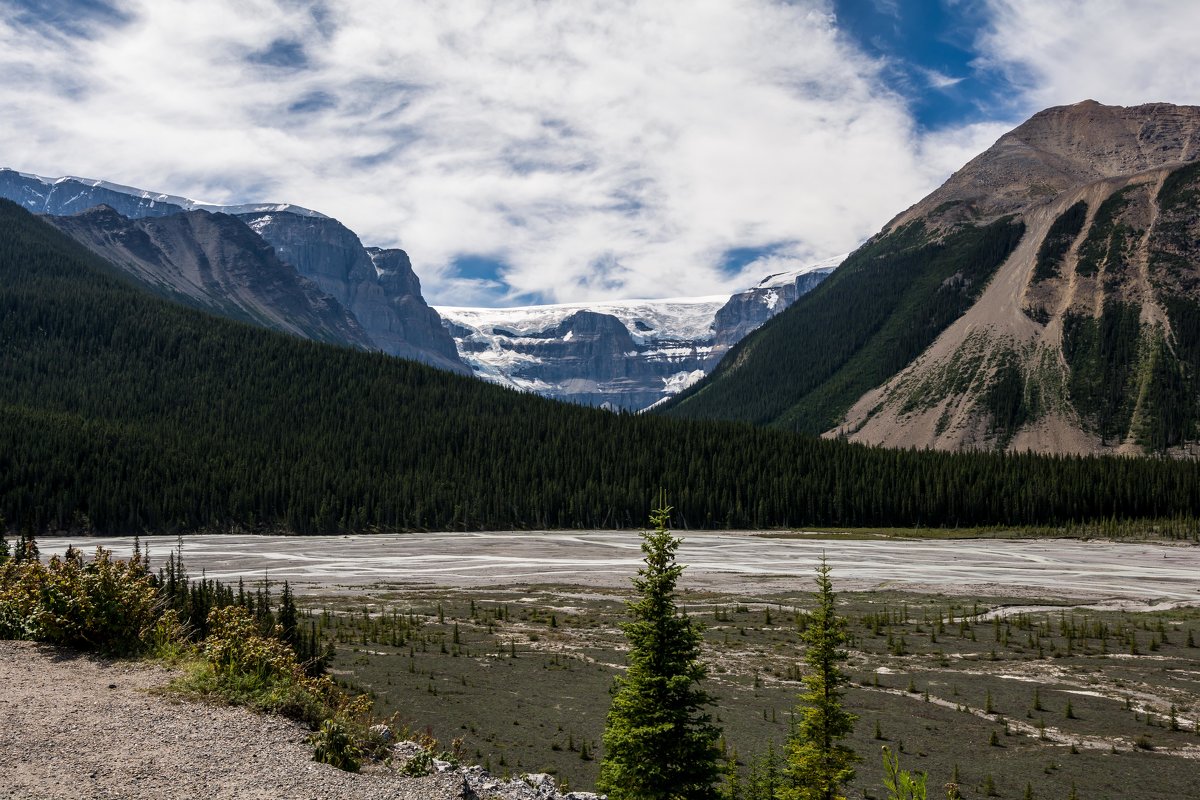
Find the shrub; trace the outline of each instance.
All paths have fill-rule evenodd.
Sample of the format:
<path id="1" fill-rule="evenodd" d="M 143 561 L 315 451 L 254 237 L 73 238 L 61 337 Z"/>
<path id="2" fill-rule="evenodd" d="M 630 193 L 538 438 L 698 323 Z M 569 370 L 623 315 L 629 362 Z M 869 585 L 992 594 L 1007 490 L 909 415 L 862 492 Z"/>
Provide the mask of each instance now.
<path id="1" fill-rule="evenodd" d="M 63 558 L 54 555 L 45 565 L 38 558 L 8 559 L 0 566 L 0 637 L 36 640 L 109 654 L 122 655 L 145 651 L 161 635 L 159 598 L 143 558 L 136 554 L 127 561 L 113 560 L 109 551 L 98 547 L 94 560 L 86 563 L 79 552 L 71 548 Z"/>
<path id="2" fill-rule="evenodd" d="M 431 752 L 425 749 L 418 751 L 406 760 L 399 770 L 402 775 L 413 777 L 420 777 L 432 773 L 433 769 L 433 756 Z"/>
<path id="3" fill-rule="evenodd" d="M 328 764 L 346 771 L 356 772 L 360 769 L 359 752 L 352 737 L 342 722 L 334 719 L 327 719 L 309 739 L 309 743 L 314 747 L 314 761 Z"/>
<path id="4" fill-rule="evenodd" d="M 264 636 L 250 613 L 240 605 L 211 610 L 207 620 L 210 634 L 203 642 L 203 652 L 209 672 L 196 674 L 181 687 L 205 694 L 219 694 L 232 703 L 282 714 L 308 723 L 314 730 L 330 719 L 349 722 L 366 720 L 372 701 L 365 695 L 351 696 L 342 691 L 328 675 L 312 676 L 307 674 L 292 648 L 278 638 L 280 629 L 270 636 Z"/>

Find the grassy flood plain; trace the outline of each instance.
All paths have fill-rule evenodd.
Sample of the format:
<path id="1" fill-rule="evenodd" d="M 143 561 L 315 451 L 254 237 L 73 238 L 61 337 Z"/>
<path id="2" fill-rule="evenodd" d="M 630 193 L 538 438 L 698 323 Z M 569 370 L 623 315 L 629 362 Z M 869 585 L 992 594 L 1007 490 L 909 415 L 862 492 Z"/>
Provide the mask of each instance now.
<path id="1" fill-rule="evenodd" d="M 938 595 L 878 591 L 842 594 L 838 602 L 854 636 L 848 670 L 854 679 L 847 704 L 859 718 L 852 744 L 863 759 L 849 797 L 883 797 L 879 747 L 899 749 L 904 767 L 929 773 L 931 787 L 940 787 L 958 773 L 964 797 L 985 797 L 988 775 L 998 797 L 1021 798 L 1030 783 L 1036 798 L 1068 798 L 1073 784 L 1079 798 L 1177 798 L 1194 786 L 1200 758 L 1200 647 L 1200 610 L 1187 608 L 1148 612 L 1075 610 L 1058 600 L 996 597 L 983 601 Z M 447 742 L 461 736 L 466 757 L 500 772 L 550 771 L 575 788 L 591 788 L 598 771 L 601 736 L 612 680 L 623 664 L 623 591 L 563 586 L 524 586 L 466 590 L 397 588 L 308 596 L 309 621 L 337 643 L 337 676 L 374 693 L 377 711 Z M 797 635 L 809 598 L 804 592 L 759 597 L 684 591 L 680 603 L 706 625 L 706 657 L 727 747 L 745 761 L 786 737 L 803 661 Z M 985 618 L 996 607 L 1011 611 L 1003 620 Z"/>

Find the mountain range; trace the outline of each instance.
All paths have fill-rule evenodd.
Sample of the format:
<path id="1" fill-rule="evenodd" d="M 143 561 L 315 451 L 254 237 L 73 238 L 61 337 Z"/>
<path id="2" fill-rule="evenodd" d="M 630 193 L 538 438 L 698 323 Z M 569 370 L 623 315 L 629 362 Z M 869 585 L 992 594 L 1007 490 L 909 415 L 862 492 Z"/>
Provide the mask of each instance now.
<path id="1" fill-rule="evenodd" d="M 96 180 L 71 177 L 49 178 L 0 169 L 0 195 L 48 218 L 72 237 L 163 296 L 274 329 L 352 347 L 377 350 L 463 373 L 468 371 L 459 358 L 453 341 L 421 295 L 419 282 L 404 251 L 367 249 L 353 232 L 332 217 L 291 204 L 215 205 Z"/>
<path id="2" fill-rule="evenodd" d="M 291 205 L 218 206 L 95 180 L 46 178 L 0 169 L 0 194 L 37 213 L 159 295 L 226 316 L 321 341 L 397 355 L 561 400 L 696 419 L 739 421 L 876 445 L 957 450 L 1196 455 L 1200 448 L 1200 108 L 1157 103 L 1128 108 L 1086 102 L 1044 110 L 1004 136 L 848 256 L 772 277 L 734 296 L 491 309 L 427 306 L 406 252 L 365 247 L 354 233 L 329 216 Z"/>
<path id="3" fill-rule="evenodd" d="M 733 296 L 539 306 L 516 309 L 442 308 L 442 315 L 427 305 L 408 255 L 403 250 L 365 247 L 356 235 L 338 221 L 316 211 L 289 204 L 218 205 L 97 180 L 72 177 L 50 178 L 0 169 L 0 195 L 40 215 L 153 291 L 194 307 L 315 340 L 396 355 L 561 400 L 616 409 L 641 410 L 679 392 L 711 370 L 734 343 L 816 285 L 835 268 L 840 258 L 765 278 L 760 284 Z"/>
<path id="4" fill-rule="evenodd" d="M 763 278 L 756 286 L 730 296 L 581 303 L 508 308 L 482 308 L 436 307 L 457 343 L 460 354 L 478 376 L 497 383 L 559 399 L 627 410 L 647 409 L 690 386 L 714 368 L 731 346 L 827 278 L 844 256 Z"/>
<path id="5" fill-rule="evenodd" d="M 667 491 L 682 527 L 792 527 L 800 525 L 897 525 L 1064 524 L 1074 520 L 1179 516 L 1184 527 L 1200 501 L 1200 460 L 1023 457 L 886 450 L 755 426 L 675 420 L 654 414 L 615 414 L 518 392 L 410 360 L 300 338 L 167 300 L 50 223 L 0 198 L 0 514 L 9 530 L 79 534 L 270 531 L 298 533 L 641 526 L 657 486 Z"/>
<path id="6" fill-rule="evenodd" d="M 872 444 L 943 449 L 1001 449 L 1055 453 L 1196 453 L 1200 408 L 1200 108 L 1165 104 L 1115 107 L 1089 101 L 1041 111 L 963 167 L 936 191 L 889 222 L 823 284 L 735 346 L 712 374 L 665 405 L 664 413 L 693 418 L 741 420 Z"/>

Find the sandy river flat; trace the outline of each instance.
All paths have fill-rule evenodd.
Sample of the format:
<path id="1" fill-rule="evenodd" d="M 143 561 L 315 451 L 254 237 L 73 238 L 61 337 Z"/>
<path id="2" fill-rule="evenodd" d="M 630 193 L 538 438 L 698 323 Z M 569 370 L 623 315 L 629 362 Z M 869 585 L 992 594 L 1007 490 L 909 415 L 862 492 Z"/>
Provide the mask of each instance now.
<path id="1" fill-rule="evenodd" d="M 1067 598 L 1095 603 L 1109 600 L 1136 603 L 1200 604 L 1200 547 L 1070 540 L 871 540 L 806 537 L 782 538 L 737 532 L 685 533 L 678 559 L 689 567 L 680 585 L 700 590 L 756 593 L 808 591 L 817 559 L 825 553 L 840 591 L 885 589 L 987 596 Z M 458 588 L 545 584 L 623 588 L 640 563 L 639 537 L 635 531 L 532 532 L 427 533 L 305 537 L 225 535 L 141 538 L 157 566 L 180 541 L 189 574 L 223 580 L 260 579 L 266 572 L 273 581 L 289 580 L 298 590 L 386 585 Z M 65 551 L 69 542 L 88 550 L 100 544 L 122 556 L 131 552 L 131 537 L 81 539 L 39 539 L 44 556 Z"/>

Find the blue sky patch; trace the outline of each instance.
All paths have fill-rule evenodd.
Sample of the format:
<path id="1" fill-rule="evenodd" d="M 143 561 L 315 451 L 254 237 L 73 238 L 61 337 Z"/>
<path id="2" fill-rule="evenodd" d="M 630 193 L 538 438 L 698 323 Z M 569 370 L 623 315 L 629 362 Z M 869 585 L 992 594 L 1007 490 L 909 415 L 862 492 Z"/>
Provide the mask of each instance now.
<path id="1" fill-rule="evenodd" d="M 94 28 L 98 26 L 119 26 L 129 21 L 131 17 L 107 0 L 11 0 L 17 11 L 14 19 L 18 25 L 36 28 L 48 28 L 72 37 L 91 38 Z"/>
<path id="2" fill-rule="evenodd" d="M 722 255 L 720 261 L 720 269 L 727 274 L 734 275 L 753 262 L 778 252 L 787 243 L 776 243 L 771 245 L 737 247 L 726 250 Z"/>
<path id="3" fill-rule="evenodd" d="M 309 60 L 302 43 L 293 40 L 277 39 L 263 50 L 251 53 L 246 59 L 249 63 L 288 69 L 301 69 L 309 65 Z"/>
<path id="4" fill-rule="evenodd" d="M 1011 89 L 1003 75 L 979 66 L 975 40 L 986 21 L 986 10 L 978 0 L 919 0 L 915 3 L 896 0 L 836 0 L 835 9 L 840 29 L 867 54 L 886 61 L 885 78 L 891 87 L 907 99 L 918 124 L 927 129 L 937 129 L 953 125 L 1002 118 L 1008 109 L 1003 99 Z"/>
<path id="5" fill-rule="evenodd" d="M 453 272 L 459 277 L 473 280 L 502 281 L 501 274 L 506 266 L 502 260 L 489 256 L 477 254 L 465 254 L 457 257 L 453 260 Z"/>

